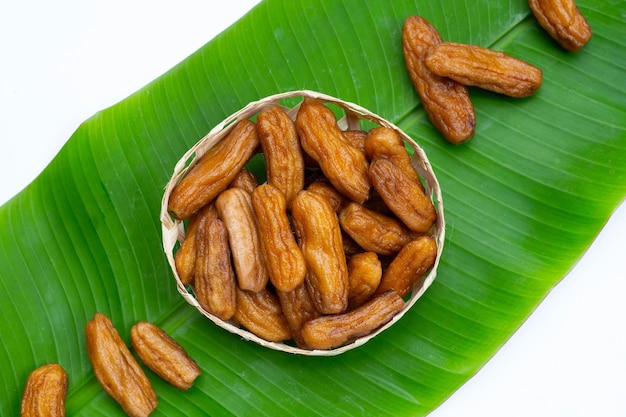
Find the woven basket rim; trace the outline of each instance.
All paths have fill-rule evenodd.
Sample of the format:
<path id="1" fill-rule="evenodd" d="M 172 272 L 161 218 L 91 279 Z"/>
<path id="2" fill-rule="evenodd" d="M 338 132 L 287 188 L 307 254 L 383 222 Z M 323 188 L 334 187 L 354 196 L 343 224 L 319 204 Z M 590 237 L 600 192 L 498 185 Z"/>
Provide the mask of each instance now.
<path id="1" fill-rule="evenodd" d="M 160 218 L 162 226 L 162 240 L 164 252 L 177 284 L 177 289 L 185 301 L 218 326 L 247 340 L 268 348 L 294 354 L 309 356 L 334 356 L 361 346 L 395 324 L 411 308 L 430 286 L 435 279 L 445 240 L 445 223 L 442 193 L 437 179 L 426 154 L 416 141 L 394 124 L 359 105 L 320 92 L 309 90 L 293 90 L 265 97 L 257 101 L 251 102 L 241 109 L 227 117 L 213 128 L 184 154 L 175 165 L 172 175 L 165 187 L 161 203 Z M 332 103 L 342 108 L 347 114 L 337 122 L 341 128 L 358 128 L 360 119 L 364 119 L 395 130 L 414 150 L 411 160 L 413 166 L 425 182 L 425 192 L 430 196 L 437 211 L 437 218 L 433 228 L 433 235 L 436 241 L 437 253 L 433 267 L 413 291 L 402 309 L 387 323 L 369 335 L 357 339 L 345 345 L 329 350 L 307 350 L 283 343 L 269 342 L 244 329 L 222 320 L 203 309 L 181 281 L 176 268 L 174 258 L 175 248 L 178 242 L 182 242 L 185 236 L 184 223 L 170 215 L 168 208 L 169 197 L 174 187 L 186 173 L 207 151 L 228 134 L 238 120 L 249 119 L 264 109 L 278 105 L 294 120 L 302 100 L 293 107 L 285 107 L 279 102 L 293 97 L 314 98 L 326 103 Z"/>

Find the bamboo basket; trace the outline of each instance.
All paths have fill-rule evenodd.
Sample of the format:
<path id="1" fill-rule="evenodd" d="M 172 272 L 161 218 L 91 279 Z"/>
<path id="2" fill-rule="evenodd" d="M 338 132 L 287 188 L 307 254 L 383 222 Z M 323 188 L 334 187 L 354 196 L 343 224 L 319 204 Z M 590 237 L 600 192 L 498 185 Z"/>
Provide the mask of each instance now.
<path id="1" fill-rule="evenodd" d="M 272 95 L 251 103 L 227 118 L 215 127 L 184 154 L 175 166 L 173 174 L 165 188 L 161 207 L 160 218 L 162 225 L 162 238 L 164 251 L 177 285 L 177 290 L 187 302 L 218 326 L 247 340 L 268 348 L 294 354 L 313 356 L 333 356 L 361 346 L 395 324 L 418 300 L 434 281 L 444 244 L 445 230 L 444 209 L 440 187 L 431 165 L 424 151 L 413 139 L 392 123 L 358 105 L 318 92 L 307 90 L 299 90 Z M 200 306 L 190 287 L 182 283 L 175 266 L 174 256 L 177 248 L 185 237 L 185 223 L 173 217 L 168 211 L 168 200 L 174 187 L 206 152 L 228 134 L 237 121 L 252 118 L 262 110 L 277 105 L 283 108 L 294 122 L 302 100 L 307 97 L 314 98 L 328 104 L 339 106 L 346 113 L 338 122 L 340 129 L 359 129 L 361 120 L 366 120 L 380 126 L 384 126 L 396 130 L 400 136 L 414 151 L 410 161 L 422 179 L 425 191 L 431 198 L 437 212 L 437 219 L 431 230 L 437 245 L 437 255 L 433 267 L 414 287 L 402 310 L 395 315 L 390 321 L 370 334 L 352 341 L 345 345 L 329 350 L 306 350 L 287 343 L 269 342 L 230 322 L 223 321 L 208 312 Z M 293 107 L 285 107 L 284 101 L 295 102 L 298 98 L 302 99 Z"/>

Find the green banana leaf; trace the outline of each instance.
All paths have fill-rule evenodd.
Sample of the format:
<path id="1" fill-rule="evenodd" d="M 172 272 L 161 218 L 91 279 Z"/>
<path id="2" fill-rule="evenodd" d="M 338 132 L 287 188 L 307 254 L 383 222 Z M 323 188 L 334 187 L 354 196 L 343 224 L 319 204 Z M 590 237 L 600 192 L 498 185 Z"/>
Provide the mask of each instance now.
<path id="1" fill-rule="evenodd" d="M 165 328 L 197 361 L 204 371 L 190 391 L 178 391 L 147 371 L 160 400 L 156 415 L 418 416 L 430 413 L 485 364 L 583 254 L 626 192 L 626 40 L 622 35 L 626 2 L 581 0 L 578 5 L 595 31 L 592 40 L 578 54 L 564 51 L 537 25 L 524 0 L 474 1 L 295 0 L 264 0 L 242 19 L 164 75 L 121 102 L 93 116 L 78 128 L 58 155 L 32 184 L 0 208 L 0 287 L 4 298 L 0 306 L 0 359 L 3 383 L 0 389 L 0 415 L 17 415 L 23 386 L 30 370 L 47 362 L 58 362 L 69 372 L 68 416 L 123 416 L 121 408 L 106 395 L 94 377 L 85 349 L 84 326 L 97 310 L 109 315 L 126 342 L 132 324 L 147 319 Z M 161 246 L 159 214 L 162 191 L 181 155 L 222 119 L 250 102 L 275 93 L 299 89 L 317 90 L 361 105 L 399 125 L 425 149 L 442 186 L 447 222 L 446 244 L 437 279 L 415 306 L 394 326 L 363 346 L 335 357 L 303 357 L 273 351 L 245 341 L 213 325 L 180 297 Z M 544 69 L 544 84 L 532 98 L 513 99 L 471 88 L 470 92 L 477 114 L 476 137 L 460 147 L 446 143 L 428 121 L 404 68 L 400 37 L 405 17 L 421 13 L 437 27 L 445 40 L 476 44 L 504 51 Z"/>

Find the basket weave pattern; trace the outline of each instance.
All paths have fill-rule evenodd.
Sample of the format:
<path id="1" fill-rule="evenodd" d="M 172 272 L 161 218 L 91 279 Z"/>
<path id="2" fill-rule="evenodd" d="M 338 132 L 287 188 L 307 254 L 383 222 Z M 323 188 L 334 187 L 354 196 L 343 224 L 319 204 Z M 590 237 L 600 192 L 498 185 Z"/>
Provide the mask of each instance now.
<path id="1" fill-rule="evenodd" d="M 160 217 L 162 225 L 162 236 L 164 252 L 170 265 L 177 284 L 177 290 L 189 304 L 193 306 L 218 326 L 245 339 L 269 348 L 295 354 L 325 356 L 336 355 L 362 345 L 398 321 L 415 303 L 419 299 L 434 280 L 442 251 L 445 237 L 445 223 L 442 197 L 440 187 L 426 154 L 414 140 L 392 123 L 362 107 L 321 93 L 307 90 L 300 90 L 273 95 L 251 103 L 222 121 L 185 153 L 175 166 L 173 174 L 166 186 L 162 201 Z M 205 153 L 228 134 L 237 121 L 251 118 L 266 108 L 279 105 L 294 122 L 301 102 L 290 108 L 283 106 L 281 101 L 295 97 L 314 98 L 326 103 L 331 103 L 342 108 L 346 114 L 338 122 L 340 129 L 360 129 L 360 120 L 366 120 L 395 130 L 400 136 L 414 151 L 411 161 L 418 174 L 423 178 L 425 191 L 431 197 L 437 212 L 437 219 L 432 228 L 432 233 L 436 240 L 437 248 L 437 255 L 434 265 L 424 278 L 417 283 L 403 309 L 390 321 L 373 333 L 355 340 L 348 344 L 331 350 L 306 350 L 283 343 L 269 342 L 242 328 L 213 316 L 200 306 L 190 289 L 181 282 L 175 266 L 174 255 L 179 243 L 185 239 L 185 227 L 183 222 L 171 216 L 168 210 L 168 203 L 171 192 L 175 186 Z"/>

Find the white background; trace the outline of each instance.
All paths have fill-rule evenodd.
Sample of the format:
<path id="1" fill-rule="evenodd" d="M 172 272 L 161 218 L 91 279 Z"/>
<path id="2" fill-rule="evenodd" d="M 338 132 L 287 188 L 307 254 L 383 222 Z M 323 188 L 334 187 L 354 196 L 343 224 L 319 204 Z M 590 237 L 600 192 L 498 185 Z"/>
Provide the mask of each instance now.
<path id="1" fill-rule="evenodd" d="M 52 2 L 38 0 L 6 1 L 0 5 L 0 204 L 16 194 L 41 172 L 81 122 L 100 110 L 116 103 L 165 72 L 231 24 L 258 2 L 250 0 L 238 1 L 180 0 L 176 1 L 122 0 L 97 1 L 59 0 Z M 574 269 L 549 295 L 523 326 L 482 370 L 433 413 L 433 417 L 482 416 L 568 416 L 626 416 L 626 339 L 624 322 L 626 317 L 626 205 L 622 204 L 588 252 Z"/>

